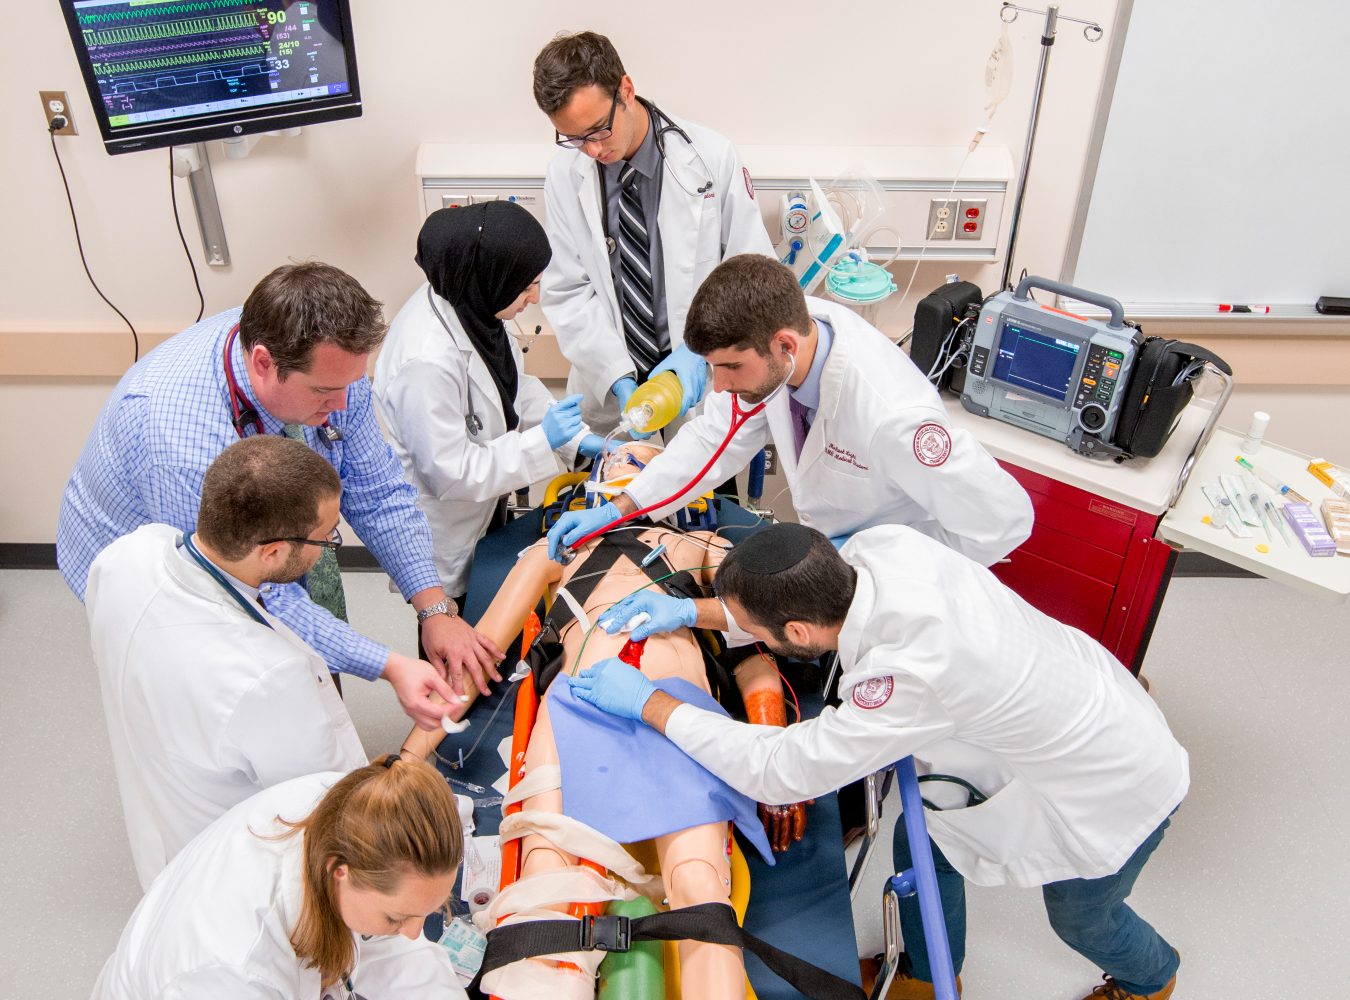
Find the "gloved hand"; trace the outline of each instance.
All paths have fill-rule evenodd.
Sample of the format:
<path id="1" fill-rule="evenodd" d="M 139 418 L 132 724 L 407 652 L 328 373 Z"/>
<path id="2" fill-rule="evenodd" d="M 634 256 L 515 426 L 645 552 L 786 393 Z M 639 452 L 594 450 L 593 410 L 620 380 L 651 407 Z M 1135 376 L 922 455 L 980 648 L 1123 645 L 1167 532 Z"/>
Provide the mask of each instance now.
<path id="1" fill-rule="evenodd" d="M 583 397 L 582 394 L 573 394 L 555 403 L 549 408 L 540 422 L 551 449 L 556 450 L 569 442 L 583 430 L 583 423 L 580 412 L 579 405 Z"/>
<path id="2" fill-rule="evenodd" d="M 843 534 L 831 537 L 829 540 L 833 547 L 838 551 L 849 541 L 852 536 L 850 532 L 849 534 Z"/>
<path id="3" fill-rule="evenodd" d="M 657 691 L 657 687 L 637 669 L 614 657 L 601 660 L 574 676 L 568 675 L 567 680 L 574 695 L 610 714 L 641 722 L 643 708 L 651 695 Z"/>
<path id="4" fill-rule="evenodd" d="M 595 458 L 605 447 L 604 439 L 600 436 L 592 433 L 586 433 L 578 444 L 578 452 L 588 458 Z M 617 450 L 618 446 L 615 442 L 611 441 L 606 450 L 612 453 Z"/>
<path id="5" fill-rule="evenodd" d="M 581 538 L 620 519 L 622 515 L 613 502 L 608 502 L 601 507 L 577 511 L 568 511 L 562 514 L 546 536 L 549 558 L 558 559 L 560 545 L 564 547 Z"/>
<path id="6" fill-rule="evenodd" d="M 613 606 L 600 617 L 599 624 L 608 634 L 613 635 L 635 616 L 644 612 L 651 616 L 649 620 L 634 628 L 630 635 L 632 641 L 639 642 L 654 634 L 671 632 L 682 626 L 693 627 L 697 619 L 697 608 L 694 601 L 646 591 L 642 591 L 625 598 Z"/>
<path id="7" fill-rule="evenodd" d="M 686 345 L 682 344 L 676 348 L 650 372 L 652 377 L 666 370 L 672 371 L 679 377 L 683 390 L 683 397 L 679 415 L 683 416 L 702 398 L 706 386 L 707 374 L 707 364 L 704 358 L 690 350 Z"/>
<path id="8" fill-rule="evenodd" d="M 626 408 L 628 400 L 637 388 L 637 383 L 634 378 L 626 376 L 617 380 L 611 388 L 611 392 L 618 398 L 621 413 Z"/>
<path id="9" fill-rule="evenodd" d="M 799 841 L 803 839 L 806 823 L 805 806 L 816 801 L 812 799 L 807 801 L 790 805 L 773 805 L 759 804 L 758 811 L 772 849 L 777 852 L 786 851 L 794 841 Z"/>
<path id="10" fill-rule="evenodd" d="M 624 377 L 615 382 L 611 390 L 618 399 L 620 414 L 626 410 L 629 399 L 638 387 L 636 381 L 629 377 Z M 630 429 L 628 433 L 636 440 L 646 440 L 652 437 L 655 432 L 649 432 L 645 433 Z"/>

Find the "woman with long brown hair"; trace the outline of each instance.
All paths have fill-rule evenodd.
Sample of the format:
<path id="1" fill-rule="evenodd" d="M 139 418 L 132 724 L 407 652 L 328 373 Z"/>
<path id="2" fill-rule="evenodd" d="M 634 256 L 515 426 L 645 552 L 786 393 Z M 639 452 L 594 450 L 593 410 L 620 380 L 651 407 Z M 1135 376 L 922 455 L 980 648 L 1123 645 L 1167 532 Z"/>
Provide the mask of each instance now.
<path id="1" fill-rule="evenodd" d="M 212 997 L 318 1000 L 322 996 L 445 1000 L 464 995 L 444 950 L 421 936 L 423 918 L 446 904 L 462 855 L 462 836 L 453 795 L 437 772 L 424 763 L 389 755 L 344 776 L 333 772 L 302 777 L 271 787 L 235 807 L 187 845 L 156 879 L 133 914 L 93 991 L 94 1000 L 149 1000 Z"/>

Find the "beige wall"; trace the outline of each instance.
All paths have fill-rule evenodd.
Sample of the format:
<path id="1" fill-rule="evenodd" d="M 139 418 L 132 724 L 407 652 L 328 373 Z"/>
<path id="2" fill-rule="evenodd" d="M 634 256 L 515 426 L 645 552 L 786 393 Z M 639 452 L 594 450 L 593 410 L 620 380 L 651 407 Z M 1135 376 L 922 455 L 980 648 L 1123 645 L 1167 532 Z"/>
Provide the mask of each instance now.
<path id="1" fill-rule="evenodd" d="M 313 127 L 295 139 L 263 138 L 245 161 L 228 161 L 213 146 L 213 167 L 233 262 L 226 270 L 205 267 L 187 188 L 178 181 L 180 212 L 205 291 L 208 314 L 239 304 L 260 275 L 290 258 L 322 258 L 357 275 L 393 314 L 421 279 L 411 257 L 420 217 L 412 163 L 419 142 L 547 141 L 551 129 L 530 98 L 530 62 L 540 46 L 559 29 L 593 28 L 611 35 L 643 94 L 681 115 L 706 123 L 740 143 L 964 145 L 982 119 L 984 63 L 1000 29 L 994 0 L 919 3 L 867 0 L 834 10 L 807 2 L 646 4 L 523 2 L 503 5 L 401 0 L 353 0 L 365 114 L 361 119 Z M 81 134 L 60 143 L 91 267 L 106 292 L 154 343 L 193 320 L 197 303 L 170 211 L 167 150 L 108 157 L 104 152 L 58 7 L 50 3 L 14 6 L 7 21 L 11 43 L 0 63 L 0 133 L 7 137 L 0 179 L 5 195 L 0 251 L 0 373 L 0 420 L 5 421 L 0 463 L 12 480 L 0 508 L 0 542 L 53 540 L 60 490 L 114 379 L 41 373 L 115 371 L 130 360 L 130 337 L 89 287 L 82 273 L 36 90 L 67 89 Z M 1069 230 L 1106 50 L 1070 28 L 1055 47 L 1017 263 L 1034 272 L 1058 275 Z M 1038 48 L 1036 19 L 1024 15 L 1012 28 L 1017 78 L 985 141 L 1020 154 Z M 923 264 L 908 303 L 893 305 L 881 325 L 902 328 L 915 300 L 953 270 L 989 289 L 997 284 L 999 267 Z M 1111 24 L 1115 0 L 1081 0 L 1073 13 Z"/>

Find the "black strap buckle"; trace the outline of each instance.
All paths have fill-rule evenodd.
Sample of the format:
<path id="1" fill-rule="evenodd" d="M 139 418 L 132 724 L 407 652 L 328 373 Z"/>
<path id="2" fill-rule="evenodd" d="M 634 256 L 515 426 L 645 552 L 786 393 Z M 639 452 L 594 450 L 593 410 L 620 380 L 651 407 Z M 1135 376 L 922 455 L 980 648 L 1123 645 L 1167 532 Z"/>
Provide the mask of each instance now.
<path id="1" fill-rule="evenodd" d="M 626 952 L 630 950 L 631 940 L 630 920 L 627 916 L 613 915 L 584 915 L 580 923 L 580 950 L 599 950 L 607 952 Z"/>

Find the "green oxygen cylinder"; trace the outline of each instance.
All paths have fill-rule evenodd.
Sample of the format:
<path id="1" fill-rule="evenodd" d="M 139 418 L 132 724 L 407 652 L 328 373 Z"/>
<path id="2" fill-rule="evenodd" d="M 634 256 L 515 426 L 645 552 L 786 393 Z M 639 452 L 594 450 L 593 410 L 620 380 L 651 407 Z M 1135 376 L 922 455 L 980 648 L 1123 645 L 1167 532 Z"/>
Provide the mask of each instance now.
<path id="1" fill-rule="evenodd" d="M 661 941 L 633 942 L 629 951 L 608 954 L 599 967 L 597 1000 L 665 1000 L 663 946 Z M 656 907 L 643 895 L 631 901 L 612 901 L 606 905 L 606 914 L 624 916 L 635 919 L 657 913 Z"/>

